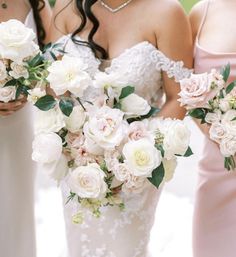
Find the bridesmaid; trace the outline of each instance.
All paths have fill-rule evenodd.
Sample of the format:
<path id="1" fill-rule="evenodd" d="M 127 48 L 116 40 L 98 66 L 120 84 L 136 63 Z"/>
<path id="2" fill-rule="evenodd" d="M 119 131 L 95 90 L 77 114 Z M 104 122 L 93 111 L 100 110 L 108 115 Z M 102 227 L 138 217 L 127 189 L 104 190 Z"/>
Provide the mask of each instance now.
<path id="1" fill-rule="evenodd" d="M 33 134 L 31 110 L 30 106 L 25 106 L 26 100 L 22 99 L 11 103 L 4 103 L 0 102 L 0 204 L 1 208 L 0 217 L 0 242 L 1 256 L 10 257 L 36 257 L 35 241 L 34 218 L 34 167 L 31 158 L 31 143 Z M 47 1 L 39 0 L 0 0 L 0 22 L 6 21 L 10 19 L 17 19 L 24 23 L 29 27 L 35 30 L 40 46 L 44 45 L 47 30 L 50 22 L 51 11 Z"/>
<path id="2" fill-rule="evenodd" d="M 236 239 L 235 235 L 236 229 L 236 218 L 235 214 L 236 206 L 236 173 L 230 173 L 224 169 L 224 160 L 220 153 L 218 146 L 209 139 L 207 126 L 200 126 L 201 129 L 205 135 L 204 155 L 199 165 L 199 179 L 196 198 L 194 217 L 193 236 L 193 243 L 194 257 L 236 257 Z M 230 62 L 231 66 L 230 82 L 236 79 L 236 16 L 236 0 L 204 0 L 195 5 L 190 13 L 190 17 L 195 43 L 195 73 L 201 73 L 207 71 L 214 67 L 218 69 L 222 66 Z"/>

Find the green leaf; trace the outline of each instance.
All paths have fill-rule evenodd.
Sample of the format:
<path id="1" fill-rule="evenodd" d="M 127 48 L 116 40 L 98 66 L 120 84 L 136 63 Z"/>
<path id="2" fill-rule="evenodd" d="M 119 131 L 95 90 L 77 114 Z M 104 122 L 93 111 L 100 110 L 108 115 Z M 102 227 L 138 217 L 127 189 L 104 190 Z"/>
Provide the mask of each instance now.
<path id="1" fill-rule="evenodd" d="M 122 103 L 118 102 L 114 104 L 113 108 L 117 109 L 121 109 L 121 104 Z"/>
<path id="2" fill-rule="evenodd" d="M 165 173 L 164 167 L 162 163 L 161 164 L 161 165 L 155 169 L 152 173 L 152 177 L 147 179 L 150 181 L 157 189 L 158 189 L 160 185 L 163 180 Z"/>
<path id="3" fill-rule="evenodd" d="M 224 166 L 228 171 L 232 171 L 235 170 L 236 166 L 235 159 L 234 161 L 234 156 L 229 156 L 231 157 L 225 157 L 224 160 Z"/>
<path id="4" fill-rule="evenodd" d="M 68 98 L 63 98 L 65 99 L 61 99 L 59 103 L 59 106 L 63 114 L 67 116 L 68 117 L 69 117 L 73 110 L 74 105 L 72 100 Z"/>
<path id="5" fill-rule="evenodd" d="M 228 63 L 227 65 L 223 67 L 221 71 L 221 75 L 222 75 L 225 82 L 227 82 L 228 79 L 230 74 L 230 64 Z"/>
<path id="6" fill-rule="evenodd" d="M 5 87 L 12 86 L 16 86 L 18 81 L 15 79 L 11 79 L 13 80 L 10 80 L 7 82 L 6 83 L 4 86 Z"/>
<path id="7" fill-rule="evenodd" d="M 57 59 L 56 55 L 52 52 L 54 51 L 51 51 L 49 52 L 54 61 L 58 60 Z"/>
<path id="8" fill-rule="evenodd" d="M 38 53 L 34 58 L 28 61 L 28 65 L 31 67 L 35 67 L 42 63 L 43 61 L 44 60 L 42 55 L 40 54 L 42 53 Z"/>
<path id="9" fill-rule="evenodd" d="M 156 114 L 161 110 L 155 107 L 151 107 L 151 109 L 148 114 L 138 117 L 132 118 L 127 119 L 127 121 L 129 124 L 136 121 L 139 121 L 150 118 L 151 117 L 156 115 Z"/>
<path id="10" fill-rule="evenodd" d="M 182 156 L 187 157 L 188 157 L 192 155 L 193 155 L 193 153 L 190 147 L 188 147 L 188 148 L 184 155 Z"/>
<path id="11" fill-rule="evenodd" d="M 135 89 L 135 88 L 131 86 L 127 86 L 127 87 L 122 88 L 121 95 L 120 93 L 119 99 L 122 99 L 128 96 L 133 93 L 134 93 Z"/>
<path id="12" fill-rule="evenodd" d="M 206 110 L 202 108 L 198 108 L 191 110 L 188 112 L 189 116 L 191 116 L 191 117 L 203 120 L 205 120 Z"/>
<path id="13" fill-rule="evenodd" d="M 35 104 L 35 106 L 39 108 L 39 109 L 43 111 L 47 111 L 54 108 L 57 102 L 56 101 L 53 96 L 49 95 L 46 95 L 44 96 L 39 99 L 38 100 Z"/>
<path id="14" fill-rule="evenodd" d="M 226 88 L 226 93 L 228 94 L 233 90 L 236 85 L 236 81 L 233 81 L 233 82 L 229 84 Z"/>
<path id="15" fill-rule="evenodd" d="M 164 152 L 165 154 L 163 146 L 158 144 L 155 145 L 156 149 L 158 149 L 161 153 L 162 157 L 164 157 Z"/>
<path id="16" fill-rule="evenodd" d="M 16 93 L 15 98 L 18 99 L 19 97 L 23 92 L 23 86 L 22 85 L 18 85 L 16 89 Z"/>
<path id="17" fill-rule="evenodd" d="M 235 117 L 230 121 L 235 121 L 236 119 L 236 117 Z"/>

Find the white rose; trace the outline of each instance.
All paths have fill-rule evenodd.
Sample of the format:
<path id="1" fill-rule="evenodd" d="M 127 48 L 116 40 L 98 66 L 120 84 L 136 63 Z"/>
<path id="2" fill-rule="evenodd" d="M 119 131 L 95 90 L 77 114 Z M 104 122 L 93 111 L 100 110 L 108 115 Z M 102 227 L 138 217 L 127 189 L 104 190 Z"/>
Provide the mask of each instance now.
<path id="1" fill-rule="evenodd" d="M 212 140 L 218 143 L 220 143 L 222 139 L 226 136 L 226 132 L 223 125 L 219 122 L 214 122 L 216 123 L 212 123 L 212 124 L 209 131 L 210 137 Z"/>
<path id="2" fill-rule="evenodd" d="M 9 102 L 10 101 L 15 100 L 16 94 L 16 87 L 14 86 L 8 86 L 6 87 L 0 87 L 0 101 L 4 102 L 5 103 Z"/>
<path id="3" fill-rule="evenodd" d="M 162 158 L 161 155 L 160 151 L 156 149 L 152 143 L 149 140 L 145 139 L 139 139 L 141 140 L 134 141 L 130 141 L 124 145 L 123 152 L 123 154 L 125 158 L 125 162 L 127 165 L 132 175 L 137 176 L 145 177 L 149 177 L 151 176 L 154 169 L 158 167 L 161 163 Z"/>
<path id="4" fill-rule="evenodd" d="M 7 77 L 7 72 L 5 64 L 1 61 L 0 62 L 0 81 L 2 81 L 6 79 Z"/>
<path id="5" fill-rule="evenodd" d="M 60 158 L 62 151 L 62 141 L 60 137 L 57 134 L 53 133 L 50 133 L 46 134 L 40 134 L 36 136 L 33 142 L 33 148 L 32 159 L 37 162 L 44 163 L 50 163 L 56 161 Z"/>
<path id="6" fill-rule="evenodd" d="M 142 116 L 148 114 L 151 109 L 151 108 L 147 101 L 143 98 L 135 94 L 130 94 L 130 95 L 124 98 L 120 101 L 121 105 L 121 110 L 127 115 L 125 116 L 131 117 Z"/>
<path id="7" fill-rule="evenodd" d="M 58 182 L 58 183 L 63 180 L 66 176 L 68 172 L 67 158 L 62 154 L 61 153 L 61 157 L 59 159 L 49 163 L 45 163 L 41 165 L 39 165 L 39 170 L 42 169 L 44 173 L 45 173 L 51 178 Z"/>
<path id="8" fill-rule="evenodd" d="M 176 155 L 184 155 L 186 152 L 189 146 L 190 140 L 190 136 L 191 134 L 188 128 L 184 122 L 185 121 L 176 120 L 166 119 L 162 121 L 166 124 L 166 126 L 165 131 L 160 131 L 164 134 L 163 147 L 165 154 L 165 158 L 169 160 L 170 159 L 171 159 Z"/>
<path id="9" fill-rule="evenodd" d="M 38 109 L 36 109 L 35 114 L 35 133 L 37 134 L 42 133 L 57 132 L 64 127 L 65 127 L 64 117 L 59 108 L 54 108 L 48 111 L 42 111 Z"/>
<path id="10" fill-rule="evenodd" d="M 103 106 L 90 116 L 88 122 L 85 123 L 84 128 L 85 137 L 96 143 L 99 146 L 104 149 L 112 149 L 120 144 L 126 135 L 126 123 L 124 123 L 123 118 L 124 113 L 117 109 L 112 109 L 107 106 Z"/>
<path id="11" fill-rule="evenodd" d="M 226 112 L 222 117 L 222 125 L 228 134 L 233 135 L 236 137 L 236 110 L 230 110 Z"/>
<path id="12" fill-rule="evenodd" d="M 9 75 L 13 77 L 14 79 L 18 79 L 22 77 L 26 79 L 30 76 L 29 75 L 27 68 L 24 65 L 20 64 L 15 63 L 17 62 L 12 62 L 10 66 L 11 68 L 11 72 L 10 70 Z"/>
<path id="13" fill-rule="evenodd" d="M 162 179 L 166 182 L 170 181 L 173 177 L 175 170 L 177 166 L 177 159 L 175 158 L 169 160 L 165 159 L 162 160 L 165 172 L 164 179 Z"/>
<path id="14" fill-rule="evenodd" d="M 38 101 L 38 99 L 46 95 L 46 91 L 41 89 L 42 88 L 37 87 L 36 88 L 29 90 L 28 91 L 29 94 L 27 98 L 28 101 L 34 104 Z"/>
<path id="15" fill-rule="evenodd" d="M 122 88 L 126 86 L 127 84 L 124 82 L 122 74 L 116 73 L 112 73 L 108 74 L 104 72 L 100 72 L 95 75 L 94 86 L 96 88 L 102 89 L 105 90 L 110 98 L 118 98 L 120 95 Z"/>
<path id="16" fill-rule="evenodd" d="M 81 166 L 72 171 L 68 179 L 68 185 L 72 192 L 76 193 L 79 197 L 84 198 L 102 198 L 105 194 L 107 190 L 107 185 L 104 180 L 105 176 L 105 174 L 100 168 L 98 164 L 94 163 L 86 166 Z"/>
<path id="17" fill-rule="evenodd" d="M 223 156 L 226 157 L 230 157 L 232 155 L 234 156 L 236 152 L 236 137 L 234 136 L 230 136 L 223 138 L 220 144 L 220 150 Z"/>
<path id="18" fill-rule="evenodd" d="M 26 58 L 34 55 L 38 52 L 39 48 L 34 42 L 36 38 L 36 36 L 32 29 L 26 27 L 24 24 L 17 20 L 12 19 L 5 22 L 0 23 L 0 54 L 1 58 L 9 59 L 14 61 L 18 63 L 20 63 Z"/>
<path id="19" fill-rule="evenodd" d="M 86 114 L 82 107 L 80 106 L 75 106 L 73 109 L 73 110 L 69 117 L 64 116 L 66 117 L 64 118 L 65 120 L 66 126 L 69 131 L 73 133 L 75 133 L 79 131 L 83 125 L 86 119 Z"/>
<path id="20" fill-rule="evenodd" d="M 206 114 L 205 121 L 210 124 L 212 123 L 219 122 L 221 119 L 222 115 L 220 111 L 218 109 L 216 112 L 212 113 L 209 112 Z"/>
<path id="21" fill-rule="evenodd" d="M 72 93 L 77 97 L 81 97 L 86 89 L 91 83 L 91 79 L 88 73 L 86 72 L 87 66 L 82 59 L 75 57 L 71 57 L 64 55 L 62 59 L 54 62 L 52 64 L 48 69 L 49 73 L 47 79 L 49 82 L 51 87 L 57 95 L 63 95 L 66 91 L 70 91 Z"/>

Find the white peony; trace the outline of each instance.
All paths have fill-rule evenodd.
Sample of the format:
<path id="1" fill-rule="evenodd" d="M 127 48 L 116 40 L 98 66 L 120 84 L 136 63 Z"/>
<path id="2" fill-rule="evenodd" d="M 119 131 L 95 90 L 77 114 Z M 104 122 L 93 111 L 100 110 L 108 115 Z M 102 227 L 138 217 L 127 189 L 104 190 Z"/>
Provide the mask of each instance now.
<path id="1" fill-rule="evenodd" d="M 208 112 L 206 115 L 205 120 L 206 122 L 211 124 L 212 123 L 219 122 L 221 119 L 222 115 L 220 111 L 218 110 L 217 110 L 213 113 Z"/>
<path id="2" fill-rule="evenodd" d="M 70 91 L 72 93 L 77 97 L 81 97 L 86 89 L 91 83 L 91 79 L 88 73 L 86 72 L 87 66 L 82 59 L 75 57 L 71 57 L 64 54 L 62 60 L 58 60 L 52 63 L 52 65 L 48 68 L 49 74 L 47 78 L 49 82 L 51 87 L 57 95 L 63 95 L 66 91 Z"/>
<path id="3" fill-rule="evenodd" d="M 32 159 L 37 162 L 42 163 L 51 163 L 56 161 L 60 158 L 62 151 L 62 140 L 56 133 L 52 133 L 44 134 L 44 133 L 36 136 L 33 142 L 32 146 L 33 148 Z"/>
<path id="4" fill-rule="evenodd" d="M 226 112 L 222 117 L 222 125 L 226 131 L 228 135 L 229 134 L 232 135 L 236 137 L 236 110 L 230 110 Z"/>
<path id="5" fill-rule="evenodd" d="M 86 166 L 81 166 L 72 171 L 68 179 L 68 185 L 72 192 L 76 193 L 79 197 L 84 198 L 102 198 L 105 194 L 107 191 L 107 185 L 104 180 L 105 176 L 105 174 L 100 168 L 98 164 L 94 163 L 93 163 Z"/>
<path id="6" fill-rule="evenodd" d="M 229 135 L 229 136 L 226 137 L 222 139 L 221 143 L 220 144 L 220 150 L 223 156 L 226 157 L 230 157 L 231 155 L 234 156 L 236 152 L 236 138 L 234 135 L 233 137 Z"/>
<path id="7" fill-rule="evenodd" d="M 120 104 L 121 102 L 121 110 L 129 117 L 143 116 L 147 114 L 148 114 L 151 109 L 151 107 L 145 99 L 133 93 L 126 97 L 122 99 L 121 98 Z"/>
<path id="8" fill-rule="evenodd" d="M 30 76 L 29 75 L 27 68 L 22 64 L 19 64 L 15 62 L 12 62 L 10 66 L 11 68 L 11 72 L 10 70 L 9 75 L 13 77 L 14 79 L 18 79 L 22 77 L 26 79 Z"/>
<path id="9" fill-rule="evenodd" d="M 28 90 L 28 92 L 29 94 L 27 98 L 28 101 L 34 104 L 38 101 L 38 99 L 46 95 L 46 91 L 38 87 L 35 88 L 30 90 Z"/>
<path id="10" fill-rule="evenodd" d="M 164 134 L 163 147 L 165 154 L 165 158 L 169 160 L 170 159 L 171 159 L 176 155 L 184 155 L 186 152 L 189 146 L 190 140 L 190 136 L 191 134 L 188 128 L 184 122 L 185 121 L 178 120 L 166 119 L 162 121 L 165 128 L 164 131 L 160 131 Z"/>
<path id="11" fill-rule="evenodd" d="M 149 177 L 151 176 L 154 169 L 158 167 L 161 163 L 162 158 L 161 155 L 160 151 L 156 149 L 152 143 L 149 140 L 145 139 L 139 139 L 141 140 L 134 141 L 130 141 L 124 145 L 123 151 L 124 159 L 125 157 L 125 162 L 127 165 L 132 175 L 137 176 L 145 177 Z"/>
<path id="12" fill-rule="evenodd" d="M 10 86 L 6 87 L 0 87 L 0 101 L 5 103 L 9 102 L 13 100 L 15 100 L 16 94 L 16 87 L 14 86 Z"/>
<path id="13" fill-rule="evenodd" d="M 36 134 L 54 132 L 59 132 L 65 125 L 64 117 L 59 108 L 54 108 L 48 111 L 42 111 L 38 109 L 36 109 L 35 114 L 35 132 Z"/>
<path id="14" fill-rule="evenodd" d="M 2 81 L 6 79 L 7 77 L 7 72 L 5 64 L 1 61 L 0 62 L 0 81 Z"/>
<path id="15" fill-rule="evenodd" d="M 118 98 L 120 95 L 121 91 L 123 87 L 127 86 L 128 85 L 124 82 L 122 74 L 116 73 L 110 73 L 108 74 L 104 72 L 100 72 L 95 75 L 94 86 L 96 88 L 102 89 L 107 92 L 108 96 L 113 99 L 114 98 Z"/>
<path id="16" fill-rule="evenodd" d="M 165 172 L 164 178 L 163 181 L 167 182 L 171 180 L 173 177 L 175 170 L 177 166 L 177 159 L 175 158 L 168 160 L 164 158 L 163 160 L 162 160 Z"/>
<path id="17" fill-rule="evenodd" d="M 120 144 L 126 135 L 126 123 L 124 123 L 123 118 L 124 113 L 117 109 L 112 109 L 107 106 L 103 106 L 103 107 L 99 109 L 94 113 L 90 115 L 88 122 L 85 123 L 84 127 L 84 131 L 85 137 L 96 144 L 100 147 L 104 149 L 112 149 Z"/>
<path id="18" fill-rule="evenodd" d="M 24 24 L 17 20 L 12 19 L 5 22 L 0 23 L 0 57 L 3 58 L 12 60 L 18 63 L 20 63 L 26 58 L 30 57 L 34 55 L 39 51 L 39 47 L 34 43 L 36 36 L 32 29 L 26 27 Z"/>
<path id="19" fill-rule="evenodd" d="M 86 114 L 85 112 L 81 106 L 75 106 L 73 109 L 73 110 L 69 117 L 66 116 L 64 117 L 66 126 L 69 131 L 73 133 L 75 133 L 79 131 L 83 125 L 86 119 Z"/>

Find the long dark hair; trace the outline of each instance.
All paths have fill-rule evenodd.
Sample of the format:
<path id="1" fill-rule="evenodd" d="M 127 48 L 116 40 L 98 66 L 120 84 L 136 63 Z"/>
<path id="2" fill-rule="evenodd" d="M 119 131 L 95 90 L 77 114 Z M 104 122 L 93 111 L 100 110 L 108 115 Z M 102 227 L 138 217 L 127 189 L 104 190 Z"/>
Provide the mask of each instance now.
<path id="1" fill-rule="evenodd" d="M 40 13 L 43 9 L 45 7 L 45 3 L 44 0 L 29 0 L 30 3 L 32 8 L 35 21 L 36 22 L 37 34 L 39 45 L 42 48 L 44 45 L 44 43 L 43 43 L 46 36 L 46 34 L 45 30 L 43 26 L 42 17 L 41 19 Z"/>
<path id="2" fill-rule="evenodd" d="M 92 11 L 92 6 L 99 0 L 75 0 L 76 6 L 76 7 L 81 18 L 81 23 L 79 27 L 73 32 L 72 37 L 73 42 L 77 44 L 80 44 L 89 46 L 95 54 L 104 59 L 108 59 L 108 55 L 105 49 L 96 43 L 93 39 L 93 38 L 99 27 L 99 22 L 95 15 L 94 15 Z M 86 25 L 88 20 L 92 22 L 92 28 L 88 36 L 88 42 L 85 42 L 77 39 L 76 36 L 79 33 L 84 29 Z"/>

